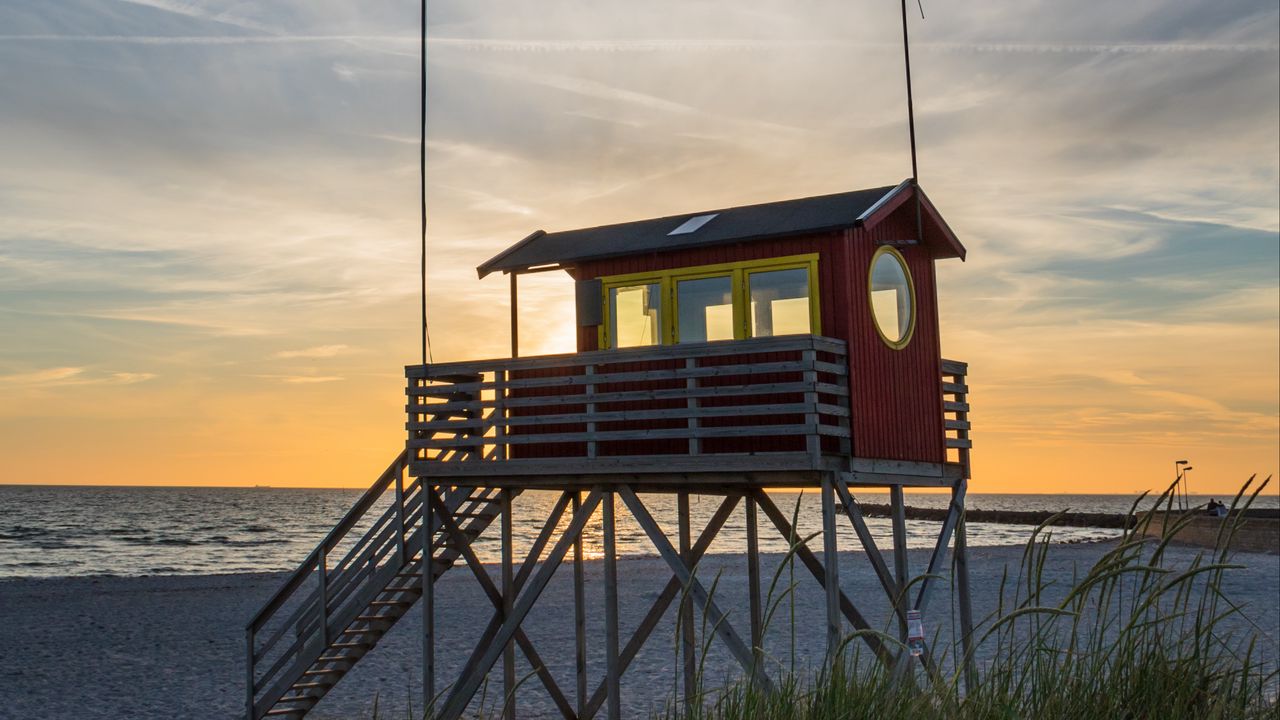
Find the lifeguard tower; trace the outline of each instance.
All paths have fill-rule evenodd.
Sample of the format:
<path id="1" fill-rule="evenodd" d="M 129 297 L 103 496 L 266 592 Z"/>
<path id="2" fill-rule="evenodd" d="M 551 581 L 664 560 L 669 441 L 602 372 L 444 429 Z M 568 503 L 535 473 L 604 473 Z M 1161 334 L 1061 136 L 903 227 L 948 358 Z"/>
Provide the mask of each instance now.
<path id="1" fill-rule="evenodd" d="M 925 611 L 934 583 L 928 576 L 909 587 L 903 490 L 949 487 L 952 501 L 924 575 L 941 571 L 953 536 L 962 643 L 972 634 L 962 521 L 970 447 L 965 363 L 941 358 L 935 261 L 963 257 L 966 251 L 915 181 L 884 187 L 560 232 L 536 232 L 477 268 L 481 277 L 500 272 L 510 275 L 513 320 L 520 274 L 565 271 L 576 280 L 578 353 L 407 366 L 407 447 L 247 626 L 247 718 L 302 717 L 417 603 L 423 612 L 424 694 L 431 699 L 441 689 L 436 718 L 459 718 L 492 668 L 502 661 L 506 715 L 514 714 L 515 650 L 520 650 L 564 718 L 620 717 L 619 678 L 673 602 L 686 619 L 701 611 L 745 672 L 767 687 L 771 681 L 762 670 L 761 584 L 758 549 L 759 511 L 784 538 L 796 532 L 765 489 L 808 488 L 822 497 L 822 547 L 799 546 L 795 553 L 825 591 L 828 646 L 835 653 L 848 629 L 871 627 L 856 603 L 869 588 L 846 594 L 837 575 L 837 514 L 850 521 L 905 636 L 908 610 Z M 493 606 L 462 676 L 436 685 L 434 638 L 435 579 L 458 563 L 468 566 Z M 615 514 L 619 502 L 633 515 L 671 571 L 671 578 L 628 639 L 618 623 Z M 572 561 L 575 607 L 564 628 L 575 635 L 576 677 L 554 678 L 520 626 L 566 558 Z M 743 559 L 750 579 L 748 628 L 730 623 L 692 569 L 733 512 L 745 512 Z M 582 530 L 599 513 L 603 536 L 605 636 L 586 636 Z M 512 514 L 523 490 L 555 490 L 559 498 L 522 564 L 512 556 Z M 887 487 L 893 509 L 893 546 L 887 562 L 867 528 L 852 491 Z M 500 582 L 492 581 L 470 545 L 496 521 L 502 552 Z M 666 536 L 644 499 L 652 493 L 676 493 L 676 539 Z M 719 509 L 696 536 L 689 524 L 689 496 L 719 497 Z M 861 637 L 881 661 L 903 669 L 910 657 L 868 633 Z M 607 669 L 593 688 L 587 676 L 586 647 L 604 645 Z M 686 689 L 692 677 L 692 622 L 684 622 Z"/>

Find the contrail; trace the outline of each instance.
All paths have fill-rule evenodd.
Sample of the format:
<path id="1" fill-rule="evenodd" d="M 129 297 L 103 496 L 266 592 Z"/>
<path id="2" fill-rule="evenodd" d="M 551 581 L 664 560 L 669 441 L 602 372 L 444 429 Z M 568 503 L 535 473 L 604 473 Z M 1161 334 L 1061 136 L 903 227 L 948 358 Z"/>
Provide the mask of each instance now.
<path id="1" fill-rule="evenodd" d="M 765 41 L 751 39 L 691 40 L 524 40 L 438 37 L 429 39 L 430 45 L 474 51 L 518 53 L 533 52 L 633 52 L 769 50 L 818 48 L 897 48 L 893 44 L 835 40 Z M 1280 51 L 1280 45 L 1272 43 L 1029 43 L 994 42 L 955 43 L 934 42 L 915 45 L 919 50 L 938 52 L 1052 54 L 1236 53 L 1272 53 Z M 182 36 L 29 34 L 25 35 L 0 35 L 0 42 L 44 42 L 100 44 L 175 45 L 256 45 L 370 42 L 392 44 L 410 44 L 418 42 L 416 37 L 407 35 L 204 35 Z"/>

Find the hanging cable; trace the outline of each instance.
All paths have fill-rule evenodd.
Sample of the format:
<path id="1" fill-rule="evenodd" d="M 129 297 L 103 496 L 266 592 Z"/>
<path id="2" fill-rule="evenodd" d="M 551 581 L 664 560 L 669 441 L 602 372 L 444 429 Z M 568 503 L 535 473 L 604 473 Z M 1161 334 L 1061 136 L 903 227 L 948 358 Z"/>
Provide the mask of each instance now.
<path id="1" fill-rule="evenodd" d="M 907 0 L 901 0 L 904 59 L 905 68 L 911 163 L 911 178 L 915 201 L 917 236 L 916 241 L 923 244 L 923 229 L 920 191 L 918 177 L 916 142 L 909 45 L 907 10 Z M 917 0 L 922 18 L 923 10 L 921 2 Z"/>
<path id="2" fill-rule="evenodd" d="M 426 0 L 420 0 L 420 87 L 419 118 L 420 140 L 419 154 L 420 198 L 420 242 L 421 304 L 421 325 L 422 363 L 426 364 L 432 360 L 430 343 L 426 293 L 427 289 L 426 232 L 427 213 L 426 202 L 426 174 L 425 153 L 426 131 L 426 74 L 427 62 L 426 58 L 427 4 Z"/>

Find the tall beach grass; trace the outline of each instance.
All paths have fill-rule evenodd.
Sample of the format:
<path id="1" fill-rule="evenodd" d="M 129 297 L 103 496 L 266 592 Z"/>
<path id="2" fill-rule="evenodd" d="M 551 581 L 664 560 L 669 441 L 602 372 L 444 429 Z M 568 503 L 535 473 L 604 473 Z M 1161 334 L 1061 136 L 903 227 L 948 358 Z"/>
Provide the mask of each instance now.
<path id="1" fill-rule="evenodd" d="M 1197 720 L 1239 718 L 1279 718 L 1277 669 L 1264 665 L 1257 634 L 1241 628 L 1257 628 L 1245 610 L 1223 592 L 1223 578 L 1235 568 L 1228 547 L 1242 520 L 1235 511 L 1247 508 L 1271 479 L 1262 482 L 1248 495 L 1252 477 L 1236 495 L 1215 547 L 1176 567 L 1165 557 L 1172 538 L 1202 510 L 1184 511 L 1156 537 L 1148 537 L 1152 513 L 1146 514 L 1068 588 L 1054 588 L 1043 573 L 1052 548 L 1052 518 L 1033 530 L 1015 572 L 1005 571 L 997 608 L 974 629 L 974 655 L 984 657 L 971 688 L 963 683 L 964 650 L 958 639 L 930 648 L 939 668 L 930 676 L 917 661 L 911 675 L 898 672 L 846 643 L 846 650 L 812 673 L 780 667 L 771 693 L 747 679 L 720 689 L 698 688 L 699 702 L 686 705 L 674 696 L 659 717 L 670 720 L 826 720 L 954 718 L 980 720 L 1040 718 Z M 1151 511 L 1174 513 L 1172 487 L 1149 505 Z M 895 636 L 880 635 L 897 650 L 903 648 Z M 1147 498 L 1143 494 L 1132 506 L 1135 512 Z M 779 599 L 771 596 L 769 606 L 777 608 Z"/>

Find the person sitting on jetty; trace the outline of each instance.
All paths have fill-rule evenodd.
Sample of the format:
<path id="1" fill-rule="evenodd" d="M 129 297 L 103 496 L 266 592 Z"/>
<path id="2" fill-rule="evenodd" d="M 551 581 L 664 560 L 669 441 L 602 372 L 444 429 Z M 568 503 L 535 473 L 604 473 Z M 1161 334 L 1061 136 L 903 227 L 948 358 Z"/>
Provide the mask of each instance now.
<path id="1" fill-rule="evenodd" d="M 1211 499 L 1206 508 L 1206 513 L 1213 516 L 1220 517 L 1226 517 L 1228 513 L 1226 506 L 1222 503 L 1215 500 L 1217 499 Z"/>

